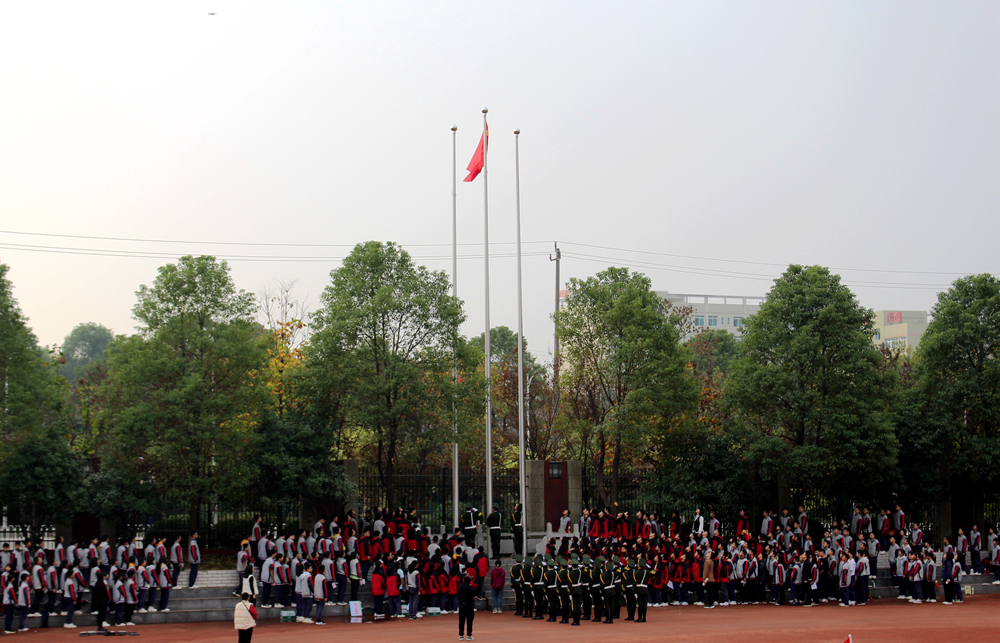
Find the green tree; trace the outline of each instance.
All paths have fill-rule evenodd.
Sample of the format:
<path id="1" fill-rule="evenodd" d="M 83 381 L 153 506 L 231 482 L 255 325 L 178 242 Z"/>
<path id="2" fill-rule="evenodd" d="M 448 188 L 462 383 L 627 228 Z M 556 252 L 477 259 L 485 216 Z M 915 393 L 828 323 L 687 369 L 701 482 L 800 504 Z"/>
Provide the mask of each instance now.
<path id="1" fill-rule="evenodd" d="M 190 528 L 196 529 L 200 503 L 219 495 L 235 497 L 252 486 L 255 430 L 267 396 L 262 374 L 266 365 L 266 341 L 254 319 L 254 297 L 235 288 L 226 263 L 209 256 L 185 256 L 176 263 L 161 267 L 152 287 L 141 286 L 133 313 L 139 324 L 137 335 L 118 338 L 107 351 L 108 370 L 103 398 L 109 402 L 102 415 L 106 433 L 101 455 L 123 475 L 154 479 L 158 489 L 188 502 Z"/>
<path id="2" fill-rule="evenodd" d="M 949 289 L 939 294 L 937 303 L 931 311 L 932 318 L 917 350 L 916 373 L 923 398 L 920 402 L 934 420 L 925 432 L 939 456 L 940 473 L 946 481 L 953 476 L 957 477 L 952 486 L 961 481 L 995 486 L 1000 479 L 1000 362 L 1000 278 L 986 273 L 957 279 Z"/>
<path id="3" fill-rule="evenodd" d="M 680 344 L 680 331 L 668 316 L 666 303 L 652 290 L 649 279 L 644 275 L 613 267 L 585 280 L 571 279 L 565 307 L 556 316 L 564 369 L 560 386 L 576 393 L 567 403 L 579 419 L 593 426 L 594 449 L 592 458 L 603 503 L 608 504 L 617 500 L 620 469 L 624 458 L 642 461 L 644 448 L 680 419 L 697 408 L 698 386 L 687 370 L 688 353 Z M 610 496 L 605 489 L 605 468 L 610 469 L 611 483 Z"/>
<path id="4" fill-rule="evenodd" d="M 9 450 L 21 440 L 27 439 L 45 427 L 62 425 L 61 415 L 67 392 L 65 381 L 58 378 L 58 367 L 53 356 L 39 347 L 35 336 L 29 328 L 13 294 L 13 287 L 7 276 L 9 267 L 0 263 L 0 380 L 0 464 Z"/>
<path id="5" fill-rule="evenodd" d="M 749 432 L 748 455 L 760 464 L 763 480 L 778 482 L 780 503 L 790 504 L 789 487 L 799 490 L 799 503 L 804 490 L 817 490 L 842 503 L 869 498 L 873 488 L 895 463 L 897 448 L 888 407 L 895 380 L 893 372 L 880 368 L 881 356 L 872 343 L 873 313 L 859 305 L 852 292 L 824 267 L 792 265 L 775 283 L 758 313 L 746 320 L 739 356 L 731 365 L 724 396 L 738 419 Z"/>
<path id="6" fill-rule="evenodd" d="M 62 349 L 65 362 L 60 372 L 68 381 L 73 382 L 81 375 L 81 369 L 101 359 L 114 337 L 112 331 L 100 324 L 93 322 L 79 324 L 74 327 L 64 340 Z"/>
<path id="7" fill-rule="evenodd" d="M 307 505 L 320 508 L 321 515 L 334 513 L 333 502 L 344 501 L 357 492 L 348 480 L 341 465 L 333 459 L 336 452 L 334 433 L 296 418 L 269 413 L 258 428 L 262 447 L 258 456 L 259 468 L 257 496 L 265 506 L 301 501 Z"/>
<path id="8" fill-rule="evenodd" d="M 685 343 L 691 353 L 695 374 L 701 376 L 708 376 L 727 373 L 731 361 L 738 354 L 738 342 L 734 335 L 725 330 L 717 329 L 707 329 L 694 336 Z"/>
<path id="9" fill-rule="evenodd" d="M 84 498 L 81 482 L 81 473 L 78 460 L 63 437 L 57 429 L 51 427 L 40 430 L 30 438 L 19 441 L 0 469 L 0 492 L 8 523 L 22 526 L 23 538 L 40 542 L 44 528 L 53 526 L 58 522 L 68 522 L 82 505 Z"/>
<path id="10" fill-rule="evenodd" d="M 468 395 L 469 378 L 464 378 L 457 395 L 452 383 L 452 363 L 460 326 L 465 317 L 460 302 L 449 294 L 450 285 L 446 274 L 415 266 L 409 254 L 392 243 L 370 242 L 357 245 L 339 268 L 331 272 L 332 282 L 321 295 L 321 307 L 312 318 L 314 333 L 307 350 L 306 372 L 313 381 L 313 390 L 336 392 L 343 401 L 337 406 L 312 398 L 340 417 L 328 417 L 329 424 L 360 428 L 371 442 L 370 460 L 376 464 L 389 504 L 395 503 L 394 470 L 404 448 L 420 448 L 429 431 L 438 431 L 439 440 L 430 443 L 450 442 L 452 403 Z M 484 400 L 474 398 L 461 405 L 467 413 L 470 406 L 482 412 Z"/>

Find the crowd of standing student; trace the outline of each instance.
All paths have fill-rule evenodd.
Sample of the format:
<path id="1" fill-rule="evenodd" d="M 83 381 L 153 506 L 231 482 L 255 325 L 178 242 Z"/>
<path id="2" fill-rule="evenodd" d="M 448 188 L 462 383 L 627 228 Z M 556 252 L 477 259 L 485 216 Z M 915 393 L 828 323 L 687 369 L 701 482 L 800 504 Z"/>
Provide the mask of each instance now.
<path id="1" fill-rule="evenodd" d="M 492 571 L 484 547 L 474 547 L 477 525 L 484 522 L 478 509 L 471 508 L 463 514 L 462 523 L 447 539 L 432 535 L 421 524 L 415 512 L 374 510 L 359 521 L 352 511 L 341 518 L 320 519 L 311 528 L 282 533 L 271 533 L 257 516 L 249 537 L 242 545 L 236 562 L 241 584 L 233 594 L 241 595 L 246 588 L 244 584 L 254 568 L 259 569 L 260 603 L 262 608 L 294 606 L 297 623 L 323 624 L 324 606 L 347 604 L 358 599 L 359 588 L 370 580 L 376 619 L 404 618 L 420 619 L 430 610 L 445 614 L 457 612 L 470 640 L 473 617 L 469 600 L 485 600 L 486 585 L 500 592 L 494 595 L 494 609 L 499 610 L 505 580 L 504 572 L 497 559 Z M 484 524 L 499 523 L 502 515 L 496 508 Z M 499 536 L 497 532 L 496 539 L 495 553 L 499 554 Z"/>
<path id="2" fill-rule="evenodd" d="M 135 536 L 119 539 L 113 549 L 108 537 L 93 538 L 89 544 L 77 541 L 67 545 L 63 537 L 59 537 L 52 551 L 26 543 L 15 542 L 13 549 L 5 542 L 0 550 L 0 563 L 4 570 L 0 580 L 5 616 L 5 634 L 27 630 L 25 622 L 28 617 L 40 617 L 42 629 L 47 627 L 50 614 L 65 616 L 63 628 L 75 628 L 74 619 L 85 603 L 85 594 L 90 596 L 91 615 L 96 616 L 98 630 L 112 625 L 131 626 L 133 613 L 167 611 L 171 590 L 179 589 L 180 573 L 185 563 L 189 566 L 188 587 L 195 588 L 201 557 L 197 533 L 192 533 L 184 546 L 179 535 L 169 549 L 165 538 L 153 539 L 142 548 Z M 14 626 L 15 611 L 18 619 L 16 630 Z"/>
<path id="3" fill-rule="evenodd" d="M 945 605 L 963 602 L 962 579 L 967 568 L 982 574 L 982 535 L 975 525 L 968 536 L 960 530 L 954 546 L 946 537 L 937 551 L 925 541 L 920 526 L 907 523 L 905 514 L 898 505 L 894 511 L 881 511 L 874 519 L 867 509 L 857 508 L 852 517 L 831 525 L 814 541 L 808 517 L 802 506 L 795 515 L 785 509 L 780 515 L 764 510 L 758 529 L 742 510 L 732 533 L 727 535 L 713 512 L 704 517 L 699 510 L 685 530 L 677 513 L 663 524 L 654 514 L 586 510 L 579 523 L 580 537 L 551 538 L 544 556 L 518 560 L 510 575 L 515 597 L 515 614 L 555 622 L 579 624 L 581 618 L 610 624 L 619 618 L 622 605 L 627 608 L 627 621 L 644 622 L 647 606 L 696 605 L 709 609 L 741 603 L 812 606 L 833 601 L 844 607 L 867 604 L 881 552 L 886 552 L 889 570 L 901 598 L 916 603 L 937 601 L 937 586 L 942 587 Z M 1000 585 L 1000 543 L 992 527 L 985 543 L 989 561 Z M 573 531 L 566 520 L 561 531 Z"/>

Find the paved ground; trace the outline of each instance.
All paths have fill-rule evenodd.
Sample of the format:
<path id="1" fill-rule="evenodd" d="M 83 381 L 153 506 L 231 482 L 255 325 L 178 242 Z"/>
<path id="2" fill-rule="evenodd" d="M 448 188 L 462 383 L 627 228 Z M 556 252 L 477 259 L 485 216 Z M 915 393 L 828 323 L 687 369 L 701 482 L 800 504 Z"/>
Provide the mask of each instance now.
<path id="1" fill-rule="evenodd" d="M 893 599 L 883 599 L 865 607 L 841 608 L 831 604 L 811 608 L 764 606 L 736 606 L 708 610 L 691 606 L 650 609 L 647 624 L 618 621 L 613 625 L 586 622 L 579 627 L 522 619 L 511 614 L 495 615 L 489 612 L 477 611 L 474 633 L 476 641 L 512 643 L 558 638 L 576 643 L 622 641 L 658 641 L 684 643 L 717 643 L 721 641 L 743 641 L 778 640 L 799 643 L 843 643 L 851 633 L 855 643 L 924 643 L 952 641 L 970 643 L 1000 640 L 1000 595 L 970 596 L 964 605 L 945 606 L 941 604 L 914 605 Z M 253 635 L 254 643 L 290 641 L 297 643 L 325 643 L 342 634 L 344 629 L 355 630 L 351 635 L 415 643 L 458 640 L 456 615 L 422 618 L 417 624 L 404 619 L 358 624 L 331 621 L 327 626 L 262 622 Z M 235 642 L 237 637 L 230 623 L 217 622 L 176 625 L 150 625 L 125 628 L 139 633 L 139 637 L 117 637 L 113 640 L 141 643 L 194 643 Z M 93 628 L 32 630 L 18 635 L 16 640 L 81 641 L 79 633 Z M 89 637 L 83 640 L 102 641 L 109 639 Z"/>

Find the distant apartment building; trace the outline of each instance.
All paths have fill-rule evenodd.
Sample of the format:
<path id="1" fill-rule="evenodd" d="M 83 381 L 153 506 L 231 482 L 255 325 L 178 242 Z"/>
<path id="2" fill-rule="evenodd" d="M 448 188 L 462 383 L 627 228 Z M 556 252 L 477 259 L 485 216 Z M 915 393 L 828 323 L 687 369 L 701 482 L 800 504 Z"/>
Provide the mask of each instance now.
<path id="1" fill-rule="evenodd" d="M 916 347 L 928 325 L 928 313 L 924 311 L 886 311 L 875 311 L 875 334 L 872 340 L 877 344 L 882 344 L 889 348 L 897 348 Z"/>
<path id="2" fill-rule="evenodd" d="M 745 296 L 733 296 L 656 292 L 659 296 L 679 308 L 690 308 L 693 325 L 699 330 L 725 330 L 735 335 L 738 339 L 742 337 L 743 319 L 758 312 L 765 297 Z"/>

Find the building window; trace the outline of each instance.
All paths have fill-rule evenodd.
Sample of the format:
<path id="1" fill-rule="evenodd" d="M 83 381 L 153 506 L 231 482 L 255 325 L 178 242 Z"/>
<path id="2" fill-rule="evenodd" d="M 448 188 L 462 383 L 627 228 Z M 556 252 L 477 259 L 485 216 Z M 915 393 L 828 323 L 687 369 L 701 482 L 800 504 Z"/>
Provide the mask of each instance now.
<path id="1" fill-rule="evenodd" d="M 711 327 L 717 327 L 718 325 L 718 317 L 716 316 L 709 316 L 708 319 L 708 326 Z"/>
<path id="2" fill-rule="evenodd" d="M 878 329 L 875 330 L 874 339 L 877 341 L 881 339 L 880 336 L 880 330 Z"/>
<path id="3" fill-rule="evenodd" d="M 705 319 L 703 315 L 698 315 L 694 317 L 694 322 L 696 326 L 704 326 L 705 324 Z"/>
<path id="4" fill-rule="evenodd" d="M 743 327 L 742 326 L 742 317 L 734 317 L 733 319 L 733 323 L 734 327 L 739 328 Z"/>
<path id="5" fill-rule="evenodd" d="M 549 462 L 549 478 L 554 479 L 558 479 L 562 477 L 562 461 L 558 462 Z"/>

